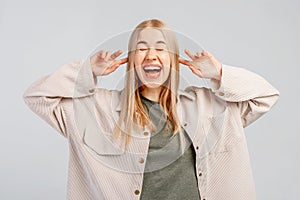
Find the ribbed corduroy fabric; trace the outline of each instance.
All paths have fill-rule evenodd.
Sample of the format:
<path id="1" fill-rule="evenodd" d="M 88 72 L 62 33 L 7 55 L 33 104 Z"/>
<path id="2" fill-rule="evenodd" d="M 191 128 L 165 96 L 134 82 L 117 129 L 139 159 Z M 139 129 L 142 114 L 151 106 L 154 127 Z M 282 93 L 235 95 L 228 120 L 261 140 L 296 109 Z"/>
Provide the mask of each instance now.
<path id="1" fill-rule="evenodd" d="M 72 200 L 130 200 L 139 199 L 142 190 L 143 176 L 150 138 L 149 128 L 136 128 L 130 133 L 133 137 L 128 149 L 124 149 L 124 144 L 121 137 L 116 140 L 112 140 L 112 131 L 116 124 L 124 97 L 124 90 L 109 90 L 97 87 L 97 79 L 92 73 L 89 61 L 77 61 L 64 65 L 51 75 L 42 77 L 33 83 L 25 92 L 23 96 L 26 103 L 30 109 L 42 118 L 67 139 L 69 146 L 70 159 L 69 164 L 67 199 Z M 250 71 L 237 67 L 233 67 L 223 64 L 221 81 L 211 80 L 211 89 L 193 86 L 177 91 L 178 102 L 176 106 L 181 125 L 189 136 L 196 153 L 195 167 L 197 172 L 198 189 L 202 200 L 255 200 L 255 190 L 246 142 L 243 129 L 268 111 L 276 102 L 280 93 L 262 77 Z M 172 156 L 166 162 L 172 161 Z M 164 165 L 164 159 L 160 162 Z"/>

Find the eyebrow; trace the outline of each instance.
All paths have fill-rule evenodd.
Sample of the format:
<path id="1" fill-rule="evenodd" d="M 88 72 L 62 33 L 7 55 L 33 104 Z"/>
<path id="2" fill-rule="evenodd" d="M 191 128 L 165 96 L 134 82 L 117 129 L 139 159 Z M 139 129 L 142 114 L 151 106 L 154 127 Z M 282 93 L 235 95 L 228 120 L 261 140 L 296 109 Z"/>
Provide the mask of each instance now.
<path id="1" fill-rule="evenodd" d="M 141 44 L 147 44 L 147 42 L 145 41 L 140 41 L 136 43 L 138 44 L 136 45 Z M 167 44 L 163 41 L 157 41 L 156 44 Z"/>

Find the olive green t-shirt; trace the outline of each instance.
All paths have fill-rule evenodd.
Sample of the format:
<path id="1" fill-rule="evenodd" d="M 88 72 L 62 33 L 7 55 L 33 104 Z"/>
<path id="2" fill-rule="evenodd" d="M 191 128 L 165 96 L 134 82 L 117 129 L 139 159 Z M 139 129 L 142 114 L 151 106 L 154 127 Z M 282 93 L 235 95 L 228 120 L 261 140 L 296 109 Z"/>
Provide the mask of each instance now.
<path id="1" fill-rule="evenodd" d="M 195 164 L 195 152 L 190 139 L 182 127 L 182 133 L 180 137 L 179 132 L 173 136 L 172 131 L 172 124 L 167 125 L 165 115 L 162 108 L 158 102 L 152 101 L 142 96 L 141 97 L 142 102 L 148 113 L 150 118 L 156 127 L 156 131 L 152 132 L 148 152 L 143 181 L 143 185 L 140 199 L 145 200 L 200 200 L 200 196 L 197 183 Z M 181 141 L 186 141 L 184 147 L 180 145 L 184 143 Z M 183 155 L 181 147 L 183 147 Z"/>

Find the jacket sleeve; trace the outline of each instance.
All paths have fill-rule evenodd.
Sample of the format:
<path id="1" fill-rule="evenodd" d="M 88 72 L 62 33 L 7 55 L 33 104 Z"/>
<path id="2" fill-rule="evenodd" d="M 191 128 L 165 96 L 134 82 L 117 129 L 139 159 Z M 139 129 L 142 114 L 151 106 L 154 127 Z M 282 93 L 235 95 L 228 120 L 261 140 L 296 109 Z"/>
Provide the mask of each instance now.
<path id="1" fill-rule="evenodd" d="M 95 94 L 95 89 L 97 85 L 97 77 L 93 75 L 88 58 L 86 61 L 75 61 L 64 65 L 51 75 L 44 76 L 40 78 L 36 81 L 31 84 L 27 90 L 23 93 L 23 99 L 30 109 L 43 119 L 49 124 L 56 130 L 65 137 L 67 137 L 66 128 L 65 126 L 66 122 L 66 115 L 65 111 L 63 107 L 64 102 L 69 101 L 73 98 L 79 98 L 89 96 Z"/>
<path id="2" fill-rule="evenodd" d="M 229 66 L 223 64 L 222 71 L 222 76 L 220 81 L 215 80 L 211 78 L 211 84 L 212 92 L 217 96 L 223 100 L 236 103 L 239 110 L 243 126 L 244 128 L 253 122 L 265 113 L 268 112 L 277 101 L 279 97 L 279 91 L 275 88 L 261 76 L 254 73 L 243 68 Z"/>

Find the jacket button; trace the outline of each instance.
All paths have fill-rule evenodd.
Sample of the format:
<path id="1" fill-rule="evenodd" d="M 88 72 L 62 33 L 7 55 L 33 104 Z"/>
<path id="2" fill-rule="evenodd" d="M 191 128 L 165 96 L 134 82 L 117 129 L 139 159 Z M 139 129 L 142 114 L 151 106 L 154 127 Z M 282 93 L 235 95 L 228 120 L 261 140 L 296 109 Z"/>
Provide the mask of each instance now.
<path id="1" fill-rule="evenodd" d="M 89 93 L 93 93 L 95 90 L 96 89 L 91 89 L 90 88 Z"/>
<path id="2" fill-rule="evenodd" d="M 202 176 L 202 174 L 203 173 L 199 172 L 199 176 Z"/>
<path id="3" fill-rule="evenodd" d="M 219 92 L 220 97 L 221 96 L 222 96 L 226 95 L 222 92 Z"/>
<path id="4" fill-rule="evenodd" d="M 187 126 L 187 122 L 186 123 L 185 121 L 184 126 Z"/>
<path id="5" fill-rule="evenodd" d="M 149 134 L 149 132 L 145 131 L 144 134 L 144 136 L 148 136 Z"/>
<path id="6" fill-rule="evenodd" d="M 199 148 L 199 146 L 196 146 L 197 151 Z"/>
<path id="7" fill-rule="evenodd" d="M 140 191 L 138 189 L 133 192 L 137 195 L 141 194 L 140 193 Z"/>
<path id="8" fill-rule="evenodd" d="M 139 161 L 140 163 L 144 163 L 144 158 L 140 158 Z"/>

